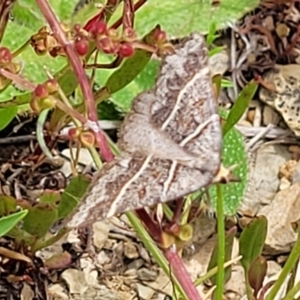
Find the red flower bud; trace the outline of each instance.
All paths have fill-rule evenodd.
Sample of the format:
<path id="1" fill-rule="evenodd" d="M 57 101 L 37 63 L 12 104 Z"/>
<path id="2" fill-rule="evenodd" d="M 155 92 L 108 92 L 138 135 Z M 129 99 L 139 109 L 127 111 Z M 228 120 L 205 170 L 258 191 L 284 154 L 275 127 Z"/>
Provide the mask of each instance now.
<path id="1" fill-rule="evenodd" d="M 5 64 L 11 62 L 13 58 L 11 52 L 8 48 L 4 47 L 0 47 L 0 62 L 1 64 Z"/>
<path id="2" fill-rule="evenodd" d="M 107 30 L 107 24 L 103 21 L 98 21 L 98 22 L 94 24 L 91 30 L 91 32 L 94 36 L 98 36 L 101 35 L 106 34 Z"/>
<path id="3" fill-rule="evenodd" d="M 167 36 L 165 31 L 160 30 L 156 30 L 154 34 L 154 41 L 159 44 L 165 43 L 167 40 Z"/>
<path id="4" fill-rule="evenodd" d="M 73 140 L 77 139 L 81 131 L 77 128 L 70 128 L 68 131 L 68 135 L 71 140 Z"/>
<path id="5" fill-rule="evenodd" d="M 39 99 L 41 99 L 47 97 L 49 93 L 48 94 L 48 89 L 46 85 L 44 84 L 38 84 L 35 89 L 34 92 L 34 96 Z"/>
<path id="6" fill-rule="evenodd" d="M 134 53 L 134 49 L 132 45 L 128 43 L 124 43 L 120 45 L 119 50 L 119 55 L 122 57 L 129 57 L 133 55 Z"/>
<path id="7" fill-rule="evenodd" d="M 89 47 L 88 41 L 84 39 L 80 39 L 76 41 L 75 41 L 74 45 L 77 53 L 81 56 L 85 56 L 87 54 Z"/>

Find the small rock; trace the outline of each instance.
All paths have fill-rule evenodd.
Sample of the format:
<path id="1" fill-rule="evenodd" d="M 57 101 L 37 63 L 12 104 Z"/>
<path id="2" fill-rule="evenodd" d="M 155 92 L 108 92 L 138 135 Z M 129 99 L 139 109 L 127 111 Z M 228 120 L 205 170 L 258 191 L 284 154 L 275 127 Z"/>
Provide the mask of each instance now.
<path id="1" fill-rule="evenodd" d="M 267 276 L 270 277 L 276 275 L 277 275 L 281 272 L 282 268 L 278 263 L 272 260 L 268 260 L 267 263 Z"/>
<path id="2" fill-rule="evenodd" d="M 280 145 L 268 145 L 260 148 L 255 152 L 251 158 L 251 164 L 249 165 L 248 186 L 242 203 L 240 209 L 243 211 L 252 211 L 254 216 L 262 205 L 270 204 L 279 188 L 278 170 L 284 163 L 290 159 L 291 154 L 288 152 L 287 147 Z"/>
<path id="3" fill-rule="evenodd" d="M 69 296 L 67 295 L 65 290 L 63 286 L 60 284 L 53 284 L 48 287 L 48 291 L 51 296 L 53 296 L 54 299 L 59 298 L 61 300 L 69 300 Z"/>
<path id="4" fill-rule="evenodd" d="M 265 105 L 263 111 L 263 125 L 268 126 L 269 124 L 278 125 L 278 124 L 280 120 L 280 116 L 274 109 L 267 105 Z"/>
<path id="5" fill-rule="evenodd" d="M 272 255 L 285 253 L 291 250 L 297 238 L 297 235 L 294 231 L 291 225 L 292 222 L 295 222 L 300 219 L 300 181 L 286 189 L 278 192 L 275 197 L 271 204 L 261 208 L 258 215 L 266 215 L 268 222 L 268 230 L 265 245 L 265 253 Z"/>
<path id="6" fill-rule="evenodd" d="M 286 189 L 291 186 L 291 182 L 285 177 L 284 177 L 280 179 L 279 189 L 282 190 Z"/>
<path id="7" fill-rule="evenodd" d="M 102 249 L 104 245 L 108 238 L 108 234 L 110 230 L 111 226 L 111 224 L 107 221 L 98 221 L 100 222 L 95 222 L 93 225 L 93 242 L 96 247 L 100 250 Z"/>
<path id="8" fill-rule="evenodd" d="M 226 299 L 235 300 L 240 300 L 245 293 L 246 292 L 245 279 L 244 270 L 242 266 L 238 265 L 233 265 L 230 280 L 226 283 L 225 287 L 225 291 L 228 291 L 224 294 L 226 295 Z"/>
<path id="9" fill-rule="evenodd" d="M 96 167 L 94 161 L 90 154 L 89 150 L 85 148 L 81 148 L 79 152 L 78 163 L 83 165 L 86 166 L 92 165 L 95 169 Z M 66 157 L 69 160 L 71 160 L 71 153 L 69 148 L 68 148 L 66 149 L 65 149 L 61 152 L 62 156 Z M 71 149 L 72 153 L 76 153 L 77 149 L 78 148 L 73 148 Z"/>
<path id="10" fill-rule="evenodd" d="M 111 260 L 111 258 L 107 255 L 105 251 L 100 251 L 97 256 L 97 261 L 100 265 L 104 265 L 110 262 Z"/>
<path id="11" fill-rule="evenodd" d="M 147 286 L 145 286 L 139 283 L 136 284 L 136 288 L 139 298 L 139 299 L 144 300 L 152 299 L 152 298 L 155 293 L 155 291 L 151 288 Z"/>
<path id="12" fill-rule="evenodd" d="M 75 269 L 67 269 L 61 274 L 61 278 L 66 282 L 69 288 L 69 292 L 73 294 L 79 294 L 81 295 L 85 293 L 85 292 L 88 288 L 88 284 L 86 281 L 84 273 Z"/>
<path id="13" fill-rule="evenodd" d="M 274 19 L 270 14 L 268 17 L 267 15 L 264 19 L 263 21 L 262 19 L 264 27 L 266 27 L 271 33 L 275 28 L 274 23 Z"/>
<path id="14" fill-rule="evenodd" d="M 161 270 L 160 270 L 158 275 L 155 281 L 153 282 L 147 282 L 147 286 L 151 287 L 153 290 L 162 292 L 163 293 L 170 296 L 170 298 L 173 294 L 173 287 L 169 277 Z"/>
<path id="15" fill-rule="evenodd" d="M 229 65 L 229 58 L 228 51 L 224 50 L 210 57 L 209 58 L 209 64 L 211 71 L 212 76 L 219 74 L 223 75 L 228 69 Z"/>
<path id="16" fill-rule="evenodd" d="M 255 117 L 255 110 L 252 109 L 248 111 L 247 116 L 247 121 L 249 121 L 252 125 Z"/>
<path id="17" fill-rule="evenodd" d="M 140 268 L 142 265 L 143 267 L 144 261 L 144 260 L 140 258 L 141 259 L 136 259 L 130 263 L 128 264 L 127 268 L 130 269 L 136 269 L 136 270 Z"/>
<path id="18" fill-rule="evenodd" d="M 241 120 L 237 123 L 241 126 L 248 127 L 253 127 L 253 126 L 249 121 L 245 120 Z"/>
<path id="19" fill-rule="evenodd" d="M 292 184 L 296 183 L 300 181 L 300 160 L 297 164 L 297 166 L 295 168 L 292 178 Z"/>
<path id="20" fill-rule="evenodd" d="M 139 254 L 137 248 L 134 244 L 135 243 L 129 242 L 125 242 L 124 245 L 124 253 L 125 257 L 129 258 L 130 259 L 135 259 L 139 257 Z"/>
<path id="21" fill-rule="evenodd" d="M 282 165 L 279 170 L 279 175 L 280 177 L 284 177 L 290 181 L 292 180 L 292 177 L 295 171 L 297 165 L 297 161 L 293 160 L 289 160 Z"/>
<path id="22" fill-rule="evenodd" d="M 275 69 L 273 69 L 265 74 L 263 77 L 264 80 L 275 86 L 276 92 L 268 90 L 263 87 L 260 88 L 259 93 L 260 100 L 264 102 L 274 108 L 283 118 L 285 122 L 294 133 L 298 136 L 300 135 L 299 111 L 300 107 L 299 98 L 300 78 L 299 65 L 295 64 L 289 64 L 287 65 L 275 65 Z"/>
<path id="23" fill-rule="evenodd" d="M 24 283 L 23 286 L 21 293 L 21 300 L 31 300 L 35 298 L 35 294 L 30 286 L 26 283 Z"/>
<path id="24" fill-rule="evenodd" d="M 139 244 L 138 247 L 139 254 L 140 256 L 145 262 L 150 263 L 151 261 L 148 251 L 146 250 L 142 244 Z"/>
<path id="25" fill-rule="evenodd" d="M 138 270 L 137 273 L 139 280 L 144 281 L 155 281 L 157 277 L 157 272 L 155 271 L 144 268 L 142 268 Z"/>

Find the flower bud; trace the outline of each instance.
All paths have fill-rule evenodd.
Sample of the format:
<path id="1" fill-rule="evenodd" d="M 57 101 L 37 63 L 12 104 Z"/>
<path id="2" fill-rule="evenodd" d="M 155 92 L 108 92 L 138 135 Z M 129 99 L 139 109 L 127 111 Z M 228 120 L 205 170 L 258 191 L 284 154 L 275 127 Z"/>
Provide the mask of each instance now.
<path id="1" fill-rule="evenodd" d="M 89 47 L 88 41 L 84 39 L 80 39 L 76 41 L 75 42 L 74 44 L 76 52 L 81 56 L 85 56 L 87 54 Z"/>
<path id="2" fill-rule="evenodd" d="M 57 92 L 59 88 L 58 82 L 54 79 L 50 79 L 46 81 L 46 86 L 49 94 L 51 94 Z"/>
<path id="3" fill-rule="evenodd" d="M 6 64 L 12 61 L 13 58 L 10 50 L 6 47 L 0 47 L 0 64 Z"/>
<path id="4" fill-rule="evenodd" d="M 49 95 L 47 86 L 44 84 L 38 84 L 35 89 L 34 92 L 34 96 L 39 99 L 41 99 L 47 97 Z"/>
<path id="5" fill-rule="evenodd" d="M 119 55 L 122 57 L 129 57 L 133 55 L 134 53 L 134 49 L 131 44 L 127 43 L 122 43 L 121 45 L 120 43 L 119 51 Z"/>
<path id="6" fill-rule="evenodd" d="M 84 147 L 89 148 L 93 147 L 95 142 L 95 137 L 93 133 L 91 132 L 82 132 L 79 136 L 79 140 Z"/>

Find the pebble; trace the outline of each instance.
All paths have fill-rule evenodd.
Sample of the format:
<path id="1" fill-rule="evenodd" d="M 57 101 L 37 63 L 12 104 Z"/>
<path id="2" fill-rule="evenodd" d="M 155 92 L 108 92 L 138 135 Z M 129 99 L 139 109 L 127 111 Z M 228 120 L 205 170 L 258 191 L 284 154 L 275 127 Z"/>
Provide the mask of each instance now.
<path id="1" fill-rule="evenodd" d="M 137 247 L 131 242 L 125 242 L 124 245 L 124 253 L 125 257 L 129 258 L 130 259 L 135 259 L 139 257 L 139 252 L 138 254 Z"/>
<path id="2" fill-rule="evenodd" d="M 269 124 L 278 125 L 278 124 L 280 120 L 280 116 L 274 109 L 267 105 L 266 104 L 263 110 L 263 125 L 268 126 Z"/>
<path id="3" fill-rule="evenodd" d="M 158 276 L 156 271 L 147 269 L 148 268 L 142 268 L 137 271 L 138 279 L 142 281 L 155 281 L 157 277 Z"/>
<path id="4" fill-rule="evenodd" d="M 140 258 L 139 259 L 135 259 L 135 260 L 128 264 L 127 268 L 130 269 L 136 269 L 136 270 L 143 266 L 144 262 L 144 260 Z"/>

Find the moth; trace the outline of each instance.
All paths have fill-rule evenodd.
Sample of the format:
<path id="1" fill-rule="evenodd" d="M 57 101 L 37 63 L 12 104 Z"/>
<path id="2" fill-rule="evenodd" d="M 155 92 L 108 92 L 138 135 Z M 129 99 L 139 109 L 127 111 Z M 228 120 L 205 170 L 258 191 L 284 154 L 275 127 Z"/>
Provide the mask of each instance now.
<path id="1" fill-rule="evenodd" d="M 66 226 L 70 228 L 78 227 L 128 211 L 150 206 L 158 203 L 170 201 L 189 194 L 209 185 L 219 170 L 221 157 L 222 138 L 221 127 L 211 80 L 210 70 L 208 64 L 208 52 L 203 36 L 197 33 L 193 33 L 176 46 L 174 53 L 164 57 L 154 88 L 140 94 L 133 100 L 131 110 L 126 116 L 119 133 L 119 139 L 118 146 L 122 153 L 111 162 L 104 165 L 94 178 L 88 190 L 76 210 L 66 221 Z"/>

